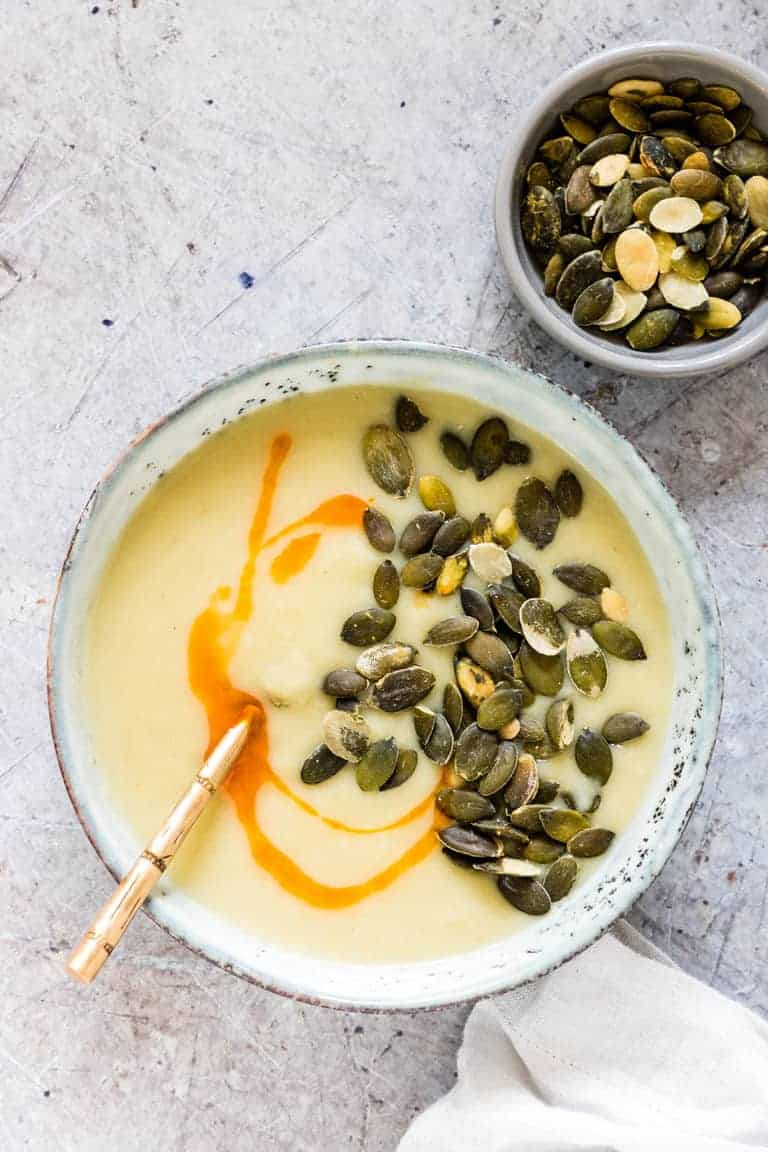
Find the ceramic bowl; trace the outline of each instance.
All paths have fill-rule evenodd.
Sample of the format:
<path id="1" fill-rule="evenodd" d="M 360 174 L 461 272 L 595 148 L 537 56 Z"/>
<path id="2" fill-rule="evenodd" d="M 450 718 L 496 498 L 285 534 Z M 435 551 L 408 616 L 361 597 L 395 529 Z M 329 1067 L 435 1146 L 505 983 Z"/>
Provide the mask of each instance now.
<path id="1" fill-rule="evenodd" d="M 468 394 L 513 419 L 524 411 L 527 423 L 563 444 L 611 492 L 647 551 L 669 610 L 675 663 L 671 724 L 659 768 L 640 810 L 595 871 L 546 917 L 534 919 L 522 931 L 475 951 L 426 962 L 379 965 L 350 964 L 286 952 L 229 924 L 173 886 L 172 873 L 146 909 L 173 936 L 221 966 L 276 991 L 327 1005 L 385 1010 L 444 1005 L 511 988 L 553 968 L 599 937 L 639 896 L 661 869 L 676 843 L 698 796 L 715 736 L 721 696 L 721 661 L 718 620 L 712 589 L 689 528 L 663 485 L 628 443 L 584 402 L 529 371 L 469 352 L 409 343 L 374 342 L 322 346 L 264 362 L 218 381 L 141 437 L 92 494 L 76 529 L 61 574 L 50 639 L 49 698 L 54 740 L 66 786 L 87 835 L 113 875 L 122 875 L 143 846 L 110 801 L 102 769 L 91 747 L 82 686 L 84 624 L 90 601 L 111 548 L 125 524 L 155 480 L 200 443 L 202 437 L 260 403 L 274 404 L 290 389 L 312 392 L 351 384 L 417 382 L 419 387 Z"/>
<path id="2" fill-rule="evenodd" d="M 602 92 L 619 80 L 635 76 L 666 81 L 690 75 L 708 83 L 720 82 L 735 87 L 754 112 L 754 124 L 768 132 L 768 75 L 735 56 L 703 46 L 662 42 L 624 47 L 600 54 L 567 71 L 521 114 L 516 131 L 505 152 L 497 182 L 495 198 L 496 233 L 500 250 L 516 295 L 543 329 L 560 343 L 584 359 L 633 376 L 676 377 L 726 370 L 753 356 L 768 345 L 768 294 L 732 334 L 717 340 L 702 339 L 682 346 L 648 352 L 634 352 L 619 333 L 612 337 L 576 326 L 568 313 L 543 294 L 541 273 L 532 261 L 522 235 L 518 208 L 525 173 L 535 154 L 536 146 L 561 113 L 587 93 Z"/>

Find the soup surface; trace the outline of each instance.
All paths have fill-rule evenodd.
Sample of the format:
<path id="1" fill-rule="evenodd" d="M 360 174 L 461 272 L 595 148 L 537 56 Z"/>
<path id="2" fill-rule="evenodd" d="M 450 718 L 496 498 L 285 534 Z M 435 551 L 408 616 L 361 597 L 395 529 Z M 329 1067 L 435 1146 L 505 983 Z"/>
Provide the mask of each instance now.
<path id="1" fill-rule="evenodd" d="M 301 765 L 322 738 L 323 719 L 333 703 L 320 687 L 327 671 L 353 666 L 360 652 L 339 637 L 349 614 L 372 606 L 371 579 L 383 556 L 372 548 L 361 527 L 368 504 L 386 513 L 398 534 L 422 508 L 416 486 L 406 499 L 394 499 L 375 485 L 365 466 L 360 444 L 366 427 L 391 420 L 398 391 L 360 386 L 285 399 L 238 420 L 206 440 L 152 487 L 117 542 L 90 609 L 85 661 L 86 693 L 94 750 L 119 808 L 142 842 L 150 838 L 187 784 L 211 743 L 254 701 L 258 709 L 257 729 L 223 793 L 213 801 L 165 880 L 265 941 L 299 951 L 365 963 L 425 959 L 478 947 L 527 923 L 527 917 L 500 897 L 494 878 L 457 866 L 442 853 L 434 831 L 446 822 L 434 805 L 447 773 L 419 751 L 416 771 L 400 788 L 362 792 L 352 764 L 318 786 L 301 783 Z M 641 738 L 613 748 L 613 773 L 603 789 L 578 769 L 572 747 L 538 765 L 586 810 L 600 789 L 599 825 L 619 834 L 636 810 L 659 761 L 667 724 L 672 680 L 670 641 L 664 605 L 643 549 L 608 494 L 558 446 L 520 424 L 510 434 L 531 446 L 530 464 L 503 467 L 482 482 L 446 462 L 439 435 L 447 427 L 468 438 L 489 412 L 471 399 L 414 388 L 411 392 L 430 422 L 407 437 L 419 474 L 437 474 L 449 484 L 461 513 L 470 519 L 511 504 L 524 477 L 534 474 L 552 487 L 564 467 L 575 471 L 584 490 L 583 510 L 573 519 L 562 517 L 553 542 L 540 551 L 520 534 L 512 549 L 539 573 L 543 596 L 559 606 L 576 595 L 551 573 L 556 564 L 585 561 L 604 569 L 629 606 L 629 622 L 641 636 L 647 660 L 608 659 L 608 685 L 596 700 L 576 693 L 566 678 L 562 691 L 574 701 L 576 730 L 600 727 L 612 713 L 639 712 L 651 727 Z M 418 646 L 418 663 L 434 673 L 437 684 L 424 703 L 440 709 L 444 684 L 452 677 L 454 648 L 421 646 L 426 632 L 439 621 L 462 612 L 458 598 L 402 588 L 392 637 Z M 418 749 L 412 714 L 364 709 L 375 739 L 393 736 L 401 747 Z M 529 713 L 541 720 L 551 700 L 539 696 Z M 467 585 L 482 586 L 471 573 Z"/>

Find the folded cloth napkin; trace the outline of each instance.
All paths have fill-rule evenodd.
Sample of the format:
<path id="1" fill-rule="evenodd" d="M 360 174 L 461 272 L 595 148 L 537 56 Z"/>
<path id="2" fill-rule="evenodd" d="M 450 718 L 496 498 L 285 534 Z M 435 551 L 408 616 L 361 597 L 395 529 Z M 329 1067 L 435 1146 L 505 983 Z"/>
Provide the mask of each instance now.
<path id="1" fill-rule="evenodd" d="M 457 1086 L 414 1121 L 399 1145 L 399 1152 L 571 1152 L 732 1152 L 768 1148 L 768 1023 L 682 972 L 623 922 L 580 956 L 535 983 L 477 1004 L 468 1019 L 458 1059 Z"/>

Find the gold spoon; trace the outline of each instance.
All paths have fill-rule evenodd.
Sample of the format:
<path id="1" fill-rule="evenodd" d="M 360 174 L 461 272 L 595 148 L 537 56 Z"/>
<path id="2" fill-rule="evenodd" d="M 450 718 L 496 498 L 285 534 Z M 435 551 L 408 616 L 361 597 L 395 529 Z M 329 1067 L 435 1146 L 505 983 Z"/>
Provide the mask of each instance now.
<path id="1" fill-rule="evenodd" d="M 242 720 L 228 730 L 212 751 L 156 835 L 103 905 L 90 927 L 68 957 L 66 968 L 70 975 L 84 983 L 91 983 L 123 935 L 128 926 L 220 785 L 225 781 L 247 740 L 253 713 L 248 709 Z"/>

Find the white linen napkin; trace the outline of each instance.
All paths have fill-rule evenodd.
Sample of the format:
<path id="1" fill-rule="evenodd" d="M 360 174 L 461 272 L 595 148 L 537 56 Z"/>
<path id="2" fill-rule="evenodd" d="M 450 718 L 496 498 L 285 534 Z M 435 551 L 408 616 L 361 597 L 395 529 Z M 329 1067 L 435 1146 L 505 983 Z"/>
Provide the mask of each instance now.
<path id="1" fill-rule="evenodd" d="M 458 1059 L 458 1079 L 455 1087 L 414 1121 L 399 1145 L 399 1152 L 571 1152 L 733 1152 L 768 1148 L 768 1023 L 682 972 L 624 922 L 582 954 L 535 983 L 477 1004 L 468 1019 Z"/>

